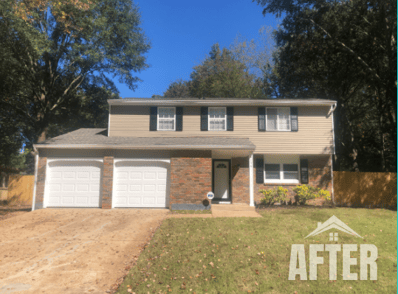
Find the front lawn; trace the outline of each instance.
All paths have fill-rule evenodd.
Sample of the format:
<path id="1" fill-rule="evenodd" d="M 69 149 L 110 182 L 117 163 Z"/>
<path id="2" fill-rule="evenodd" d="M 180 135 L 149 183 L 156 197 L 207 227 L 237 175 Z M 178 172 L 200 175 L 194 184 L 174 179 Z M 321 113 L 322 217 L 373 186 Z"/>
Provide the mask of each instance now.
<path id="1" fill-rule="evenodd" d="M 137 261 L 137 265 L 132 269 L 120 287 L 118 293 L 252 293 L 375 293 L 397 293 L 397 215 L 394 211 L 378 209 L 371 210 L 367 209 L 339 208 L 331 209 L 298 207 L 294 209 L 269 209 L 260 211 L 264 218 L 204 218 L 166 219 Z M 378 281 L 342 281 L 342 252 L 338 253 L 337 281 L 329 281 L 329 259 L 328 252 L 319 252 L 318 256 L 324 256 L 324 265 L 318 265 L 318 280 L 300 281 L 297 275 L 295 282 L 288 279 L 291 244 L 305 244 L 307 274 L 309 269 L 308 254 L 309 244 L 329 244 L 331 243 L 375 244 L 378 249 Z M 324 222 L 334 214 L 365 239 L 361 239 L 339 232 L 339 242 L 329 241 L 329 231 L 315 237 L 303 239 L 316 228 L 318 222 Z M 352 252 L 350 256 L 358 258 L 358 265 L 351 267 L 351 272 L 359 273 L 359 252 Z"/>

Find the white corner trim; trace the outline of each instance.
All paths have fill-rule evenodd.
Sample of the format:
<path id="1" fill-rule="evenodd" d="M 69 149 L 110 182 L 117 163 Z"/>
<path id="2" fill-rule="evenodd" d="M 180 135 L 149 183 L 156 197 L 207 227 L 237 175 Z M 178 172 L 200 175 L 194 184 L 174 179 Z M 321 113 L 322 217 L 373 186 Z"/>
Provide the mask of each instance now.
<path id="1" fill-rule="evenodd" d="M 253 154 L 251 154 L 249 158 L 249 179 L 250 183 L 249 187 L 250 199 L 250 206 L 254 206 L 254 195 L 253 172 Z"/>
<path id="2" fill-rule="evenodd" d="M 115 184 L 116 176 L 115 178 L 116 172 L 116 161 L 114 157 L 113 162 L 112 179 L 111 204 L 111 209 L 114 209 L 115 207 L 115 203 L 114 199 L 115 193 Z M 101 180 L 101 185 L 100 190 L 101 188 L 100 198 L 101 202 L 100 205 L 102 209 L 103 194 L 102 183 L 102 181 Z"/>
<path id="3" fill-rule="evenodd" d="M 111 106 L 113 105 L 109 104 L 108 119 L 108 138 L 110 135 L 110 122 L 111 110 Z"/>
<path id="4" fill-rule="evenodd" d="M 35 158 L 35 162 L 34 179 L 33 195 L 32 206 L 32 211 L 36 210 L 35 209 L 35 201 L 36 197 L 37 183 L 38 165 L 39 155 L 38 151 L 36 151 Z"/>
<path id="5" fill-rule="evenodd" d="M 331 192 L 332 196 L 331 194 L 332 203 L 335 204 L 334 191 L 334 183 L 333 168 L 333 155 L 330 155 L 331 165 L 331 174 L 332 190 Z"/>
<path id="6" fill-rule="evenodd" d="M 332 129 L 333 145 L 333 154 L 335 154 L 335 139 L 334 124 L 334 110 L 335 110 L 337 106 L 337 102 L 335 105 L 334 103 L 334 107 L 332 113 Z"/>

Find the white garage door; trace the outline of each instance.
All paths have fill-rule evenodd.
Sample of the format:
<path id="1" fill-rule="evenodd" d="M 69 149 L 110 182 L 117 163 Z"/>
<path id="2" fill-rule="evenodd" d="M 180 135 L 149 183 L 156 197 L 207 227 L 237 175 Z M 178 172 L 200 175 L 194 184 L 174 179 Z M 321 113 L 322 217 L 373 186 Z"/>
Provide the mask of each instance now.
<path id="1" fill-rule="evenodd" d="M 48 178 L 46 189 L 46 202 L 48 207 L 100 207 L 100 196 L 101 172 L 102 162 L 94 161 L 54 161 L 49 163 L 47 172 Z"/>
<path id="2" fill-rule="evenodd" d="M 168 169 L 169 163 L 161 161 L 120 161 L 115 164 L 114 183 L 114 193 L 113 195 L 114 207 L 166 207 Z"/>

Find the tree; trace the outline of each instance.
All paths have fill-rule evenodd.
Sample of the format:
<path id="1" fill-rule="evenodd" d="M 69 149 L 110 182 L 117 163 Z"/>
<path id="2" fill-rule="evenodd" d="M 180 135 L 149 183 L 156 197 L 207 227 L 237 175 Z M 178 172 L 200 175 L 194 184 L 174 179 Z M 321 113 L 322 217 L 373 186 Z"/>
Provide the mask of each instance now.
<path id="1" fill-rule="evenodd" d="M 396 65 L 397 61 L 396 30 L 396 2 L 355 0 L 350 1 L 308 0 L 296 2 L 297 1 L 258 0 L 257 2 L 264 7 L 264 13 L 285 14 L 281 28 L 275 33 L 278 49 L 275 58 L 275 67 L 272 80 L 281 96 L 291 98 L 318 97 L 338 100 L 338 107 L 336 111 L 336 165 L 339 169 L 369 171 L 396 171 L 396 117 L 397 113 L 396 86 L 397 81 Z"/>
<path id="2" fill-rule="evenodd" d="M 0 108 L 17 113 L 17 118 L 23 125 L 23 137 L 28 147 L 34 143 L 46 139 L 51 124 L 58 123 L 61 117 L 67 117 L 82 106 L 87 105 L 95 106 L 100 96 L 93 92 L 117 93 L 117 90 L 108 75 L 119 77 L 119 81 L 127 84 L 130 89 L 135 89 L 139 79 L 133 74 L 147 67 L 144 54 L 149 50 L 149 43 L 139 26 L 140 18 L 138 7 L 129 0 L 113 1 L 109 0 L 83 1 L 20 1 L 21 7 L 14 5 L 15 1 L 8 0 L 0 2 L 0 38 L 2 45 L 0 52 L 1 75 L 5 78 L 6 89 L 0 93 Z M 90 109 L 86 114 L 96 113 Z M 88 97 L 95 100 L 87 101 Z M 96 118 L 94 114 L 90 119 Z"/>
<path id="3" fill-rule="evenodd" d="M 256 82 L 255 76 L 249 74 L 247 69 L 244 64 L 234 58 L 232 52 L 225 48 L 221 51 L 218 43 L 212 46 L 212 47 L 208 57 L 199 65 L 193 68 L 193 72 L 191 74 L 190 91 L 191 97 L 228 97 L 232 98 L 237 97 L 248 97 L 255 98 L 263 96 L 261 90 Z"/>
<path id="4" fill-rule="evenodd" d="M 272 67 L 273 63 L 272 56 L 275 49 L 275 43 L 272 34 L 272 28 L 263 26 L 259 29 L 257 38 L 249 40 L 243 36 L 239 35 L 234 39 L 233 43 L 229 46 L 229 50 L 230 50 L 234 59 L 239 61 L 244 64 L 250 73 L 258 77 L 262 77 L 264 74 L 268 74 Z"/>
<path id="5" fill-rule="evenodd" d="M 163 96 L 167 98 L 185 98 L 190 97 L 190 83 L 189 81 L 185 81 L 181 79 L 179 79 L 174 82 L 171 83 L 166 91 L 165 91 Z"/>

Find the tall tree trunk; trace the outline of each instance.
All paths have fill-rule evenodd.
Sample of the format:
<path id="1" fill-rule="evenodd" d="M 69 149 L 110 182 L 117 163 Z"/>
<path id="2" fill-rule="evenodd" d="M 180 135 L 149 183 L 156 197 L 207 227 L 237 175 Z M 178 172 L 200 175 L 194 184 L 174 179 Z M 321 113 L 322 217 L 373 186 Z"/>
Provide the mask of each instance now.
<path id="1" fill-rule="evenodd" d="M 44 142 L 47 138 L 48 131 L 48 127 L 44 127 L 44 128 L 41 132 L 37 140 L 37 144 L 38 143 Z"/>

